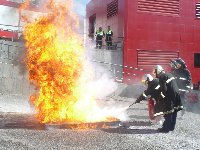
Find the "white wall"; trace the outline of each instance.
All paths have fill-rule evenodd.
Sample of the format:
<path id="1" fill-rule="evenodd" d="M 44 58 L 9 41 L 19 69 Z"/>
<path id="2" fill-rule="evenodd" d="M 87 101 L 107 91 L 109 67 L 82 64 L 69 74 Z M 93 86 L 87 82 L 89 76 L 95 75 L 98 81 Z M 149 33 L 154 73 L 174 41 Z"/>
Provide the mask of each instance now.
<path id="1" fill-rule="evenodd" d="M 0 95 L 29 95 L 30 93 L 31 88 L 30 84 L 28 80 L 28 76 L 25 64 L 22 63 L 22 59 L 24 52 L 23 44 L 9 41 L 0 40 Z"/>
<path id="2" fill-rule="evenodd" d="M 17 9 L 15 8 L 5 6 L 1 6 L 0 4 L 0 24 L 10 25 L 14 26 L 18 26 L 19 20 L 19 14 Z M 19 28 L 15 27 L 7 26 L 0 25 L 0 28 L 7 29 L 17 30 Z"/>

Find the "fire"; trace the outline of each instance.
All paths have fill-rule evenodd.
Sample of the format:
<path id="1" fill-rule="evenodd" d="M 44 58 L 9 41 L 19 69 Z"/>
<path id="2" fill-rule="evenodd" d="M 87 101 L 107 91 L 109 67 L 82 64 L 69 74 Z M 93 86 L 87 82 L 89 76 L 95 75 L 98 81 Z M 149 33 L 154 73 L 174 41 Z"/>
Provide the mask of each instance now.
<path id="1" fill-rule="evenodd" d="M 90 71 L 86 66 L 86 62 L 84 59 L 84 50 L 81 38 L 75 33 L 75 28 L 78 24 L 78 19 L 71 11 L 72 2 L 69 0 L 65 3 L 57 3 L 53 0 L 48 3 L 48 13 L 41 16 L 34 21 L 27 23 L 23 32 L 25 40 L 26 40 L 27 56 L 26 60 L 28 68 L 30 81 L 39 89 L 38 93 L 34 93 L 30 98 L 36 108 L 36 118 L 42 123 L 79 123 L 88 122 L 111 121 L 115 121 L 115 118 L 108 116 L 107 111 L 103 112 L 98 106 L 94 99 L 94 96 L 88 83 L 93 74 Z M 27 21 L 29 18 L 25 17 Z"/>

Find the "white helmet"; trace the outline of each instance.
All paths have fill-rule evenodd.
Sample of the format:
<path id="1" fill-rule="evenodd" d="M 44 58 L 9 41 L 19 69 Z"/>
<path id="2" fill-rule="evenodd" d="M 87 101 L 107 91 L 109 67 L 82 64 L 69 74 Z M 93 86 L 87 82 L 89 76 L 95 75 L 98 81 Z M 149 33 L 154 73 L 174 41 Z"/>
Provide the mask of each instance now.
<path id="1" fill-rule="evenodd" d="M 145 74 L 145 76 L 144 76 L 146 81 L 150 81 L 150 83 L 153 79 L 153 77 L 149 74 Z"/>
<path id="2" fill-rule="evenodd" d="M 163 66 L 157 65 L 156 65 L 155 69 L 155 73 L 158 74 L 159 74 L 163 71 L 165 70 L 161 67 Z"/>
<path id="3" fill-rule="evenodd" d="M 153 77 L 149 74 L 145 74 L 143 77 L 143 78 L 142 82 L 146 85 L 149 85 L 147 84 L 153 80 Z"/>

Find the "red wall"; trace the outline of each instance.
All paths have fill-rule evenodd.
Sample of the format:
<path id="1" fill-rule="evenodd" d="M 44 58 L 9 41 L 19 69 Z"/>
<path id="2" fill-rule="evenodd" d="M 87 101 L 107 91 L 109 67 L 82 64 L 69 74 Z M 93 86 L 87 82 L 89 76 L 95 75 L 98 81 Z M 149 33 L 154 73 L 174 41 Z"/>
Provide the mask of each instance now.
<path id="1" fill-rule="evenodd" d="M 0 38 L 11 39 L 18 39 L 18 32 L 6 31 L 0 29 Z"/>
<path id="2" fill-rule="evenodd" d="M 200 53 L 200 43 L 199 45 L 200 37 L 200 20 L 195 20 L 195 0 L 180 0 L 180 15 L 168 15 L 158 14 L 147 12 L 138 12 L 138 0 L 125 0 L 125 10 L 127 11 L 125 16 L 124 37 L 124 65 L 131 66 L 137 66 L 137 50 L 148 50 L 152 51 L 153 50 L 174 51 L 179 51 L 179 56 L 185 60 L 188 67 L 192 74 L 193 82 L 200 81 L 200 68 L 194 68 L 194 52 Z M 130 70 L 125 69 L 126 72 L 130 72 Z M 148 69 L 153 71 L 153 67 Z M 127 75 L 125 78 L 129 78 Z M 163 67 L 168 67 L 167 65 Z"/>
<path id="3" fill-rule="evenodd" d="M 113 0 L 92 0 L 87 6 L 87 18 L 88 18 L 96 13 L 96 27 L 102 26 L 104 30 L 105 30 L 109 24 L 114 32 L 114 36 L 124 36 L 123 66 L 127 66 L 138 67 L 146 69 L 146 72 L 139 70 L 130 69 L 124 68 L 124 72 L 131 73 L 128 75 L 124 75 L 124 82 L 130 82 L 130 77 L 134 81 L 138 81 L 144 73 L 152 73 L 153 69 L 153 66 L 146 67 L 138 66 L 138 51 L 142 50 L 151 51 L 157 51 L 173 52 L 177 52 L 181 58 L 183 58 L 192 74 L 193 82 L 195 83 L 200 81 L 200 68 L 194 68 L 194 53 L 200 53 L 200 20 L 195 19 L 195 4 L 199 0 L 180 0 L 179 11 L 179 15 L 175 15 L 157 14 L 149 12 L 138 12 L 138 0 L 118 0 L 119 14 L 107 20 L 106 13 L 107 4 Z M 167 71 L 169 68 L 168 59 L 163 66 Z M 135 77 L 131 74 L 136 74 Z M 158 58 L 158 63 L 160 63 Z"/>

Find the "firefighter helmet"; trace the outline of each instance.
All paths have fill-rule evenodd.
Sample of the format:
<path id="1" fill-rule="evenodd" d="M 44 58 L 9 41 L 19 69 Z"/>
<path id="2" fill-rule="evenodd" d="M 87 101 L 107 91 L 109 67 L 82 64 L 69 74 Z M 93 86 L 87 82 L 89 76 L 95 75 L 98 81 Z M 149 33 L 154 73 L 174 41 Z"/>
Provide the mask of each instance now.
<path id="1" fill-rule="evenodd" d="M 145 79 L 146 81 L 150 81 L 150 83 L 153 79 L 153 77 L 149 74 L 145 74 Z"/>
<path id="2" fill-rule="evenodd" d="M 177 62 L 175 60 L 171 60 L 170 63 L 170 65 L 172 69 L 176 69 L 177 67 Z"/>
<path id="3" fill-rule="evenodd" d="M 178 63 L 182 65 L 185 65 L 185 61 L 183 59 L 179 58 L 175 61 Z"/>
<path id="4" fill-rule="evenodd" d="M 155 69 L 155 73 L 158 74 L 159 74 L 163 71 L 165 70 L 161 67 L 163 66 L 157 65 L 156 65 Z"/>
<path id="5" fill-rule="evenodd" d="M 184 60 L 180 58 L 179 57 L 176 61 L 178 65 L 179 64 L 181 67 L 182 68 L 186 68 L 187 67 Z"/>
<path id="6" fill-rule="evenodd" d="M 143 78 L 142 82 L 146 85 L 149 85 L 147 84 L 153 80 L 153 77 L 149 74 L 145 74 L 143 77 Z"/>

